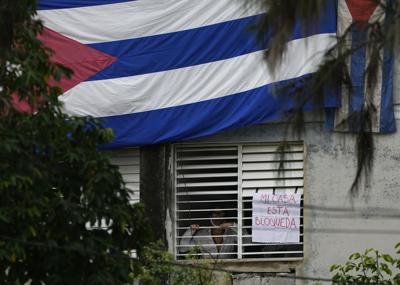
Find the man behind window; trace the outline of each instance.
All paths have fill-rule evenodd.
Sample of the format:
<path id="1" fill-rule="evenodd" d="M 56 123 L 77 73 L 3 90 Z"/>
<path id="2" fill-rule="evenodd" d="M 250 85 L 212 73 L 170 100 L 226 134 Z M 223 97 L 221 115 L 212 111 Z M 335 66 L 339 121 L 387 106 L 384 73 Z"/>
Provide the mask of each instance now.
<path id="1" fill-rule="evenodd" d="M 199 224 L 192 224 L 182 237 L 180 243 L 181 246 L 179 250 L 180 253 L 187 253 L 196 247 L 201 253 L 203 258 L 235 258 L 236 256 L 237 241 L 238 231 L 237 224 L 233 222 L 229 222 L 224 219 L 226 212 L 214 210 L 212 214 L 210 221 L 212 228 L 207 228 L 201 229 Z M 243 230 L 243 235 L 247 235 L 247 231 Z M 248 242 L 250 238 L 244 238 L 244 241 Z"/>

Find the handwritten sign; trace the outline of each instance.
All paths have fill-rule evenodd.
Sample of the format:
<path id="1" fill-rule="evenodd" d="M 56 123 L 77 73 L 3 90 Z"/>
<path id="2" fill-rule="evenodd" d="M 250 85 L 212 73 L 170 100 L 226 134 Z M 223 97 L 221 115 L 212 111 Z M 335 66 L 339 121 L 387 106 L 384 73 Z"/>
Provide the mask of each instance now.
<path id="1" fill-rule="evenodd" d="M 299 242 L 300 234 L 300 208 L 301 194 L 280 194 L 260 193 L 256 193 L 253 195 L 252 206 L 252 242 L 273 243 L 286 243 Z"/>

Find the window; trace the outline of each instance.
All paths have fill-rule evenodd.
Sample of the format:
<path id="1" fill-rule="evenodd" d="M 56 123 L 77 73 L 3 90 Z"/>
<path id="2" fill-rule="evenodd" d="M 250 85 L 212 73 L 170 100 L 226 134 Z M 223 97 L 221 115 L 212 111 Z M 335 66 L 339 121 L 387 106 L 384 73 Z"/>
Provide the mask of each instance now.
<path id="1" fill-rule="evenodd" d="M 300 237 L 299 242 L 286 244 L 282 243 L 252 243 L 252 196 L 257 190 L 266 193 L 282 192 L 289 193 L 303 193 L 303 183 L 304 149 L 302 143 L 291 143 L 285 148 L 283 156 L 278 153 L 279 143 L 276 144 L 215 144 L 195 145 L 191 144 L 177 145 L 175 149 L 175 255 L 177 259 L 183 259 L 190 255 L 194 257 L 204 258 L 215 257 L 227 259 L 299 259 L 303 258 L 303 213 L 301 200 L 300 223 Z M 211 232 L 223 222 L 229 223 L 229 229 L 222 233 Z"/>

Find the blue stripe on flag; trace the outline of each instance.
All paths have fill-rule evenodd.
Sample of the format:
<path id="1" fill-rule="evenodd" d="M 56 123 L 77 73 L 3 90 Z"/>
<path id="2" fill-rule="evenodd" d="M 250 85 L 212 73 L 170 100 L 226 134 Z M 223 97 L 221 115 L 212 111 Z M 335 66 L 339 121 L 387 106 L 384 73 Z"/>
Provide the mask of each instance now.
<path id="1" fill-rule="evenodd" d="M 351 75 L 353 93 L 350 97 L 349 111 L 350 113 L 359 111 L 363 108 L 364 102 L 364 72 L 366 64 L 366 47 L 362 45 L 367 39 L 367 30 L 360 30 L 356 27 L 353 27 L 352 36 L 352 47 L 355 51 L 351 54 L 351 66 L 350 77 Z"/>
<path id="2" fill-rule="evenodd" d="M 382 66 L 382 76 L 381 97 L 380 128 L 380 133 L 392 133 L 396 132 L 396 120 L 394 112 L 393 97 L 393 89 L 394 67 L 394 57 L 393 50 L 389 47 L 385 47 L 384 52 Z M 386 13 L 385 24 L 389 25 L 393 19 L 394 15 L 390 13 Z M 388 0 L 386 4 L 389 7 L 393 8 L 393 6 L 396 2 L 392 0 Z M 394 8 L 390 11 L 395 11 Z"/>
<path id="3" fill-rule="evenodd" d="M 254 33 L 250 33 L 246 29 L 257 21 L 258 16 L 254 16 L 185 31 L 171 33 L 141 38 L 101 43 L 91 44 L 89 46 L 105 53 L 118 57 L 118 60 L 108 68 L 88 79 L 93 80 L 107 79 L 151 73 L 196 65 L 226 59 L 237 56 L 256 51 L 261 49 L 261 45 L 257 44 Z"/>
<path id="4" fill-rule="evenodd" d="M 248 31 L 248 28 L 256 23 L 260 16 L 254 16 L 184 31 L 165 34 L 141 38 L 118 41 L 90 44 L 91 47 L 119 58 L 109 67 L 87 80 L 97 80 L 131 76 L 174 69 L 212 62 L 226 59 L 261 50 L 261 45 L 256 43 L 255 33 Z M 322 17 L 321 24 L 310 33 L 304 34 L 299 23 L 290 39 L 293 40 L 316 34 L 336 32 L 336 18 L 332 16 L 330 17 Z M 266 41 L 270 38 L 266 36 Z"/>
<path id="5" fill-rule="evenodd" d="M 393 88 L 394 56 L 392 50 L 389 48 L 385 48 L 384 52 L 384 56 L 382 64 L 382 75 L 381 98 L 381 106 L 376 106 L 380 108 L 380 124 L 379 128 L 381 133 L 392 133 L 396 131 L 396 121 L 393 108 Z"/>
<path id="6" fill-rule="evenodd" d="M 137 1 L 135 0 L 39 0 L 37 5 L 37 9 L 40 10 L 62 9 L 69 8 L 74 8 L 100 5 L 113 4 L 125 2 Z"/>
<path id="7" fill-rule="evenodd" d="M 104 120 L 103 126 L 114 129 L 115 138 L 112 143 L 102 147 L 108 149 L 137 145 L 141 145 L 159 143 L 169 141 L 175 141 L 193 139 L 201 136 L 210 135 L 229 128 L 236 128 L 278 119 L 282 117 L 284 111 L 290 108 L 292 104 L 288 101 L 288 97 L 284 96 L 280 99 L 276 97 L 275 90 L 283 85 L 293 81 L 289 80 L 266 85 L 259 88 L 236 94 L 216 99 L 174 107 L 138 113 L 101 118 Z M 325 103 L 327 107 L 336 107 L 338 103 L 336 100 L 330 100 Z M 304 79 L 310 75 L 308 75 L 295 79 L 295 84 L 302 84 Z"/>

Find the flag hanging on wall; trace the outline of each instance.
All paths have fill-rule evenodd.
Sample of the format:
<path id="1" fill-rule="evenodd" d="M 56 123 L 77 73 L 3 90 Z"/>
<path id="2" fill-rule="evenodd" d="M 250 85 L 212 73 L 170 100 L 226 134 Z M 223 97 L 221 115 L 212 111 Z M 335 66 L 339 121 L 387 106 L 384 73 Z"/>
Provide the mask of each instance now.
<path id="1" fill-rule="evenodd" d="M 60 98 L 68 115 L 93 116 L 102 119 L 105 126 L 114 129 L 115 138 L 110 147 L 121 147 L 190 139 L 215 133 L 226 129 L 245 126 L 278 119 L 282 116 L 282 101 L 274 95 L 273 89 L 288 81 L 301 83 L 304 78 L 315 72 L 323 57 L 325 51 L 335 43 L 336 27 L 336 9 L 334 0 L 313 31 L 305 35 L 301 27 L 297 26 L 287 46 L 287 51 L 282 63 L 273 74 L 269 72 L 263 60 L 263 51 L 248 28 L 258 20 L 262 12 L 260 8 L 244 5 L 246 1 L 218 0 L 138 0 L 134 1 L 112 0 L 41 0 L 38 6 L 38 15 L 43 21 L 45 29 L 41 38 L 44 43 L 55 50 L 54 60 L 71 68 L 74 72 L 72 79 L 61 82 L 65 92 Z M 337 103 L 333 100 L 327 107 L 336 107 Z"/>
<path id="2" fill-rule="evenodd" d="M 347 61 L 347 65 L 351 81 L 351 95 L 349 88 L 345 85 L 341 90 L 341 107 L 332 112 L 328 116 L 328 123 L 330 127 L 337 131 L 354 131 L 356 132 L 360 130 L 360 120 L 358 117 L 367 103 L 371 103 L 372 108 L 371 123 L 371 131 L 378 133 L 391 133 L 396 131 L 396 125 L 393 107 L 393 80 L 394 58 L 393 54 L 390 48 L 382 49 L 378 55 L 380 64 L 377 69 L 376 80 L 375 84 L 367 91 L 367 84 L 368 80 L 365 75 L 372 55 L 372 49 L 366 44 L 371 38 L 372 24 L 377 23 L 383 28 L 389 19 L 385 12 L 385 5 L 390 4 L 390 0 L 377 1 L 375 0 L 339 0 L 338 5 L 338 37 L 346 36 L 347 49 L 352 49 L 353 51 Z"/>

